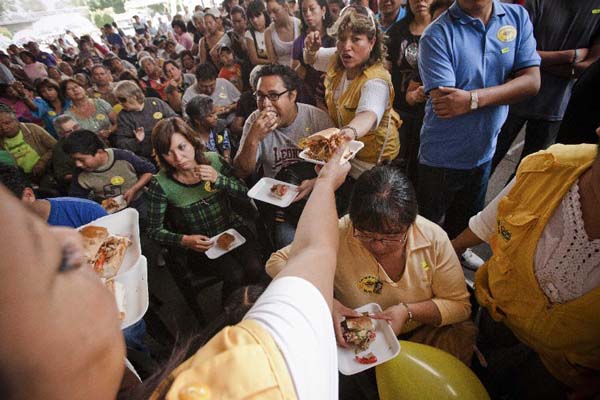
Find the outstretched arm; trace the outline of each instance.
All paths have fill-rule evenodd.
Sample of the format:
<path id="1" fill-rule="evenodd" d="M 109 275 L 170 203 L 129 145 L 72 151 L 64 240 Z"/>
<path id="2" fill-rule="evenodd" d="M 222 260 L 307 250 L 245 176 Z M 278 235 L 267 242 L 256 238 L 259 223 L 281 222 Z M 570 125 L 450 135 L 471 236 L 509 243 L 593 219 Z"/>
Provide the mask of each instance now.
<path id="1" fill-rule="evenodd" d="M 287 266 L 274 278 L 276 279 L 288 276 L 294 276 L 302 278 L 313 284 L 322 294 L 331 310 L 333 299 L 333 285 L 339 240 L 338 223 L 334 192 L 344 181 L 350 167 L 349 163 L 339 164 L 342 154 L 339 150 L 320 172 L 312 192 L 301 216 L 292 246 Z"/>

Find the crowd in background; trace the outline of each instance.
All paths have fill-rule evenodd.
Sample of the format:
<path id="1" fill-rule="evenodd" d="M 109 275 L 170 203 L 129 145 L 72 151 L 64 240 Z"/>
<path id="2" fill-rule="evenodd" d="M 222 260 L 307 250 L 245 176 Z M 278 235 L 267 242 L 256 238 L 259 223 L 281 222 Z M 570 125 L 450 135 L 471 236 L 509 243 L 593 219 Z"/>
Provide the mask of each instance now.
<path id="1" fill-rule="evenodd" d="M 135 36 L 127 36 L 116 23 L 103 25 L 101 41 L 70 33 L 48 45 L 47 53 L 35 41 L 0 52 L 0 180 L 50 224 L 76 227 L 106 214 L 97 204 L 118 195 L 139 212 L 143 251 L 153 268 L 166 265 L 193 313 L 204 322 L 196 291 L 208 276 L 223 282 L 223 300 L 247 285 L 264 286 L 285 267 L 300 215 L 317 178 L 313 165 L 300 160 L 301 141 L 311 134 L 335 126 L 346 140 L 361 140 L 365 148 L 352 160 L 350 173 L 336 193 L 339 222 L 340 244 L 333 311 L 334 323 L 365 303 L 378 301 L 398 337 L 443 349 L 474 368 L 494 398 L 532 398 L 569 393 L 597 397 L 600 357 L 597 344 L 600 276 L 600 216 L 591 211 L 600 201 L 600 174 L 595 146 L 600 119 L 597 97 L 600 81 L 600 3 L 590 0 L 571 7 L 563 0 L 527 0 L 511 6 L 494 0 L 491 16 L 480 17 L 467 7 L 474 1 L 424 0 L 298 0 L 225 0 L 220 8 L 199 7 L 155 26 L 134 15 Z M 489 178 L 525 125 L 525 139 L 518 172 L 490 205 L 484 204 Z M 289 208 L 250 201 L 246 192 L 262 177 L 276 178 L 298 186 L 298 194 Z M 482 353 L 491 357 L 505 338 L 495 325 L 502 319 L 515 336 L 502 349 L 519 353 L 517 368 L 489 369 Z M 211 238 L 233 227 L 247 240 L 244 245 L 213 261 L 204 255 L 213 245 Z M 341 398 L 378 398 L 374 375 L 342 381 Z M 476 288 L 467 288 L 460 262 L 473 269 L 481 267 L 469 248 L 489 241 L 495 256 L 478 271 Z M 149 354 L 143 340 L 147 328 L 143 321 L 124 332 L 128 346 Z M 478 303 L 487 310 L 478 322 L 487 335 L 483 340 L 471 317 L 471 306 Z M 517 378 L 522 369 L 541 370 L 539 381 Z M 530 276 L 512 265 L 536 265 Z M 517 382 L 510 391 L 501 385 L 508 380 Z M 538 243 L 527 237 L 534 232 L 542 236 Z M 554 142 L 578 146 L 549 148 Z"/>

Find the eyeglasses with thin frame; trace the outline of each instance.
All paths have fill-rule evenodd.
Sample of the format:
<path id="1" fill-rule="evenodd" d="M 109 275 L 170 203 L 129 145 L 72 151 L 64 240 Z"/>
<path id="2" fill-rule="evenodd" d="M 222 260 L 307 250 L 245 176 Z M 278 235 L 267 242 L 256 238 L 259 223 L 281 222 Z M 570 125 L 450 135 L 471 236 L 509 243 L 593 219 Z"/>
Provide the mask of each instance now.
<path id="1" fill-rule="evenodd" d="M 405 232 L 402 239 L 387 239 L 375 238 L 364 234 L 359 231 L 355 228 L 353 228 L 353 236 L 360 240 L 362 242 L 366 243 L 379 242 L 385 246 L 389 246 L 400 245 L 406 242 L 409 228 Z"/>
<path id="2" fill-rule="evenodd" d="M 272 93 L 264 94 L 259 92 L 255 92 L 254 95 L 256 99 L 258 102 L 262 102 L 267 98 L 268 98 L 270 102 L 277 102 L 280 98 L 283 95 L 289 92 L 289 90 L 285 90 L 285 91 L 278 93 Z"/>

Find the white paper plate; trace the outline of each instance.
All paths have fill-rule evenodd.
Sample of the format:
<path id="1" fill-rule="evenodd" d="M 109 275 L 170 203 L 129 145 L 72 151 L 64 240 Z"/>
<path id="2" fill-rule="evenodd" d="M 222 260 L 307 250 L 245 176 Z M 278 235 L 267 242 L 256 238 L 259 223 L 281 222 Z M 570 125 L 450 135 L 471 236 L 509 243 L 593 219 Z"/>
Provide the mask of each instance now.
<path id="1" fill-rule="evenodd" d="M 341 373 L 345 375 L 352 375 L 363 371 L 385 362 L 397 356 L 400 351 L 400 347 L 399 342 L 390 326 L 383 320 L 373 320 L 376 332 L 376 338 L 366 351 L 356 354 L 353 348 L 343 348 L 338 346 L 338 368 Z M 360 356 L 368 353 L 371 352 L 377 357 L 377 362 L 370 364 L 361 364 L 354 359 L 356 355 Z M 375 313 L 383 311 L 377 303 L 370 303 L 354 310 L 360 313 L 366 312 L 371 313 Z"/>
<path id="2" fill-rule="evenodd" d="M 142 319 L 149 306 L 148 282 L 147 269 L 147 261 L 145 257 L 141 256 L 136 264 L 126 272 L 118 274 L 114 279 L 125 287 L 125 317 L 121 324 L 121 329 L 125 329 Z"/>
<path id="3" fill-rule="evenodd" d="M 283 208 L 288 207 L 292 202 L 298 193 L 298 186 L 274 179 L 266 177 L 264 177 L 257 182 L 247 193 L 249 197 L 261 201 Z M 272 195 L 271 194 L 271 187 L 276 184 L 283 184 L 288 186 L 288 192 L 281 199 Z"/>
<path id="4" fill-rule="evenodd" d="M 348 144 L 351 154 L 346 160 L 348 161 L 354 158 L 359 151 L 364 147 L 364 143 L 360 141 L 351 140 Z M 306 161 L 316 164 L 321 165 L 325 165 L 326 162 L 317 160 L 310 158 L 307 154 L 309 149 L 304 149 L 299 155 L 300 158 Z"/>
<path id="5" fill-rule="evenodd" d="M 120 195 L 113 198 L 113 199 L 118 203 L 119 207 L 118 209 L 114 211 L 109 213 L 109 214 L 113 214 L 127 208 L 128 205 L 126 201 L 125 200 L 123 195 Z"/>
<path id="6" fill-rule="evenodd" d="M 223 255 L 244 244 L 246 240 L 236 229 L 231 228 L 209 239 L 214 242 L 213 246 L 205 252 L 206 256 L 211 259 L 215 259 Z M 235 241 L 233 242 L 228 250 L 220 249 L 216 244 L 217 238 L 224 233 L 229 233 L 235 237 Z"/>
<path id="7" fill-rule="evenodd" d="M 119 271 L 118 275 L 126 272 L 133 268 L 138 262 L 141 256 L 141 250 L 139 228 L 139 215 L 136 209 L 130 208 L 126 208 L 125 210 L 100 218 L 81 227 L 79 229 L 90 225 L 108 228 L 109 234 L 128 237 L 133 243 L 127 248 L 123 262 Z"/>

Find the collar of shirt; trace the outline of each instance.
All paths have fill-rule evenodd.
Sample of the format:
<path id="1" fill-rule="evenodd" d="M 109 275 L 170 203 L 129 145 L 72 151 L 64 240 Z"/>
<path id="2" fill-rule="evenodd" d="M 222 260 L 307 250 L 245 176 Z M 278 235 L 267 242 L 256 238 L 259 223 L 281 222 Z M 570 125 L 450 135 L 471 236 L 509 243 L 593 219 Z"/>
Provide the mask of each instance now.
<path id="1" fill-rule="evenodd" d="M 468 15 L 459 5 L 457 0 L 448 10 L 449 15 L 455 20 L 457 20 L 462 24 L 467 24 L 471 23 L 475 20 L 479 20 L 478 18 L 474 18 Z M 493 7 L 491 19 L 496 17 L 505 16 L 505 11 L 502 5 L 499 1 L 493 1 Z"/>
<path id="2" fill-rule="evenodd" d="M 381 12 L 376 13 L 376 19 L 382 31 L 385 33 L 397 22 L 403 19 L 406 15 L 406 10 L 404 6 L 400 6 L 397 16 L 394 22 L 389 25 L 385 28 L 382 26 L 381 21 Z"/>

